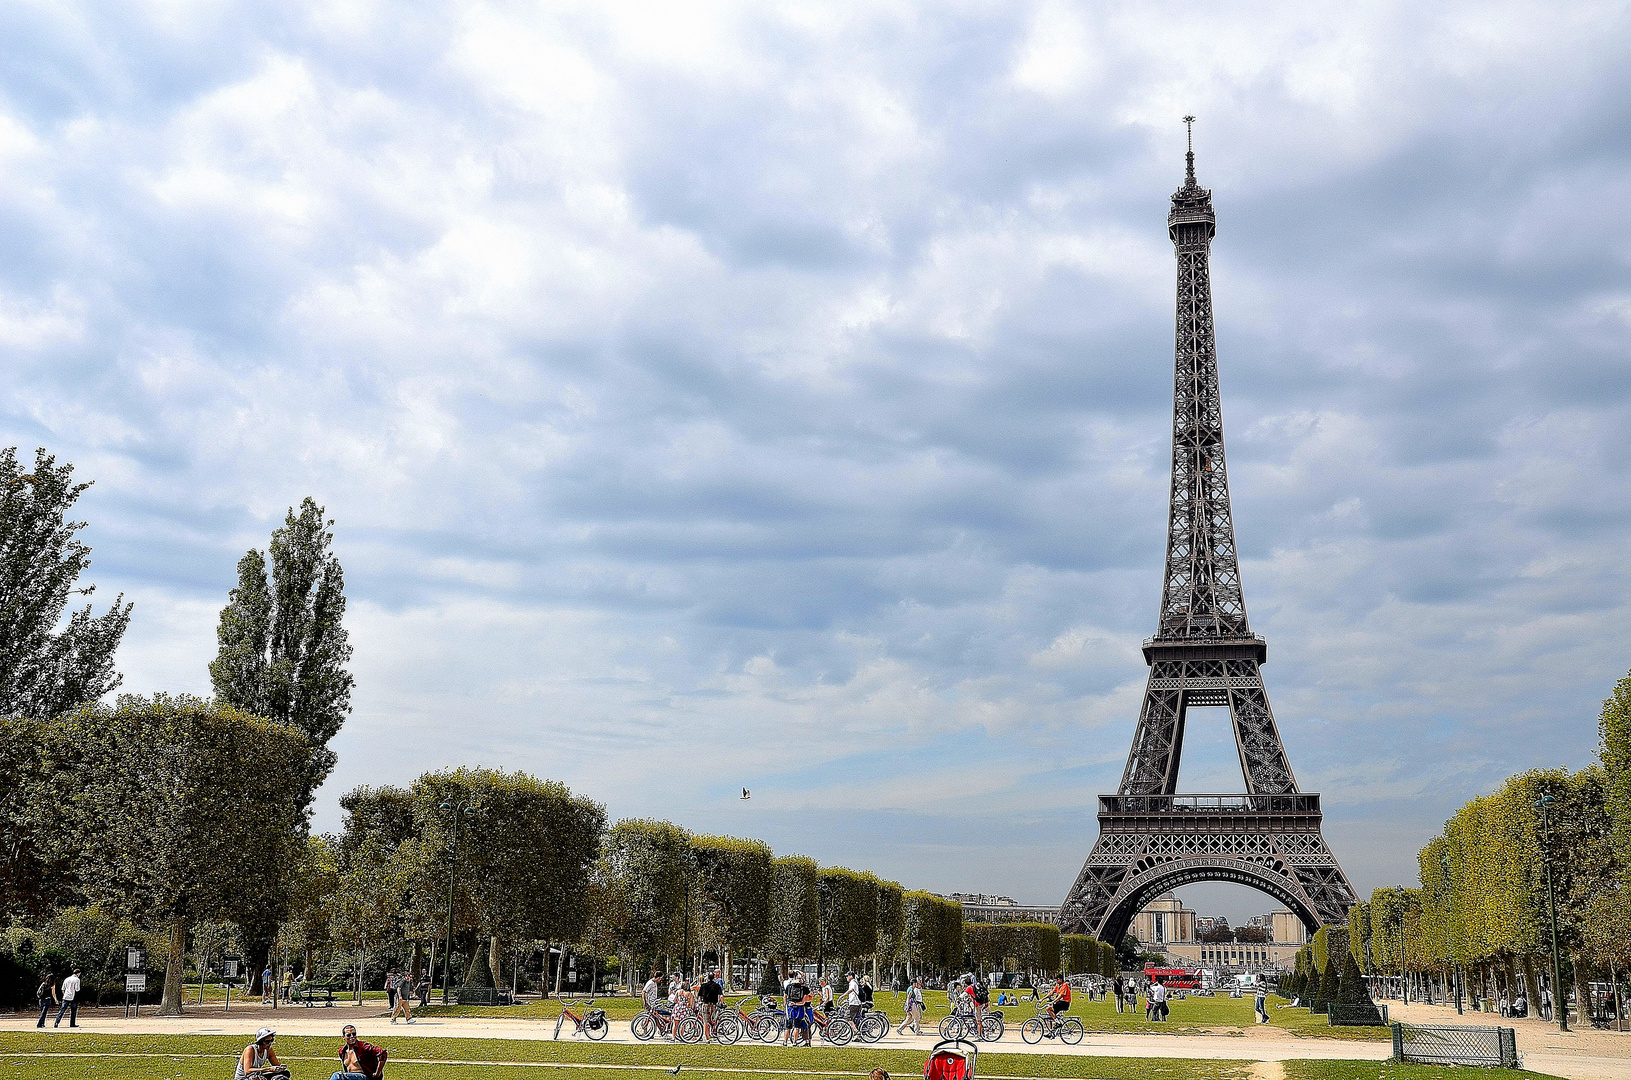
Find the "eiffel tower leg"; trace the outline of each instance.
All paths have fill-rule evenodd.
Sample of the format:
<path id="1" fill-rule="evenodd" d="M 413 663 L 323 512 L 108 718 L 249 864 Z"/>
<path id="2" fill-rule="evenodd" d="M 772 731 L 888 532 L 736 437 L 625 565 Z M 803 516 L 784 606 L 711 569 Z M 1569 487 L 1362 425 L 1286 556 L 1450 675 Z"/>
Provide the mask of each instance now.
<path id="1" fill-rule="evenodd" d="M 1229 707 L 1247 792 L 1273 795 L 1298 791 L 1263 685 L 1258 662 L 1254 658 L 1224 660 L 1221 664 L 1226 681 Z"/>

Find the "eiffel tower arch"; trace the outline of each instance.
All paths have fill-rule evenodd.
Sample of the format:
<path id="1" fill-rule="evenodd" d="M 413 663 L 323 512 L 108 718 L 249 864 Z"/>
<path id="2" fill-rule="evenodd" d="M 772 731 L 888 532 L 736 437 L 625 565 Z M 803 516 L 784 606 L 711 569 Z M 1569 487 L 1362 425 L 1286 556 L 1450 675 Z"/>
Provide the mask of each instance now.
<path id="1" fill-rule="evenodd" d="M 1214 880 L 1246 885 L 1272 896 L 1298 915 L 1311 932 L 1322 924 L 1343 922 L 1357 897 L 1323 837 L 1319 795 L 1299 791 L 1259 671 L 1267 659 L 1267 643 L 1250 630 L 1240 578 L 1227 479 L 1209 273 L 1210 246 L 1216 230 L 1210 191 L 1197 185 L 1192 144 L 1186 156 L 1186 181 L 1172 197 L 1168 223 L 1177 261 L 1173 450 L 1165 574 L 1158 630 L 1142 647 L 1150 671 L 1140 715 L 1119 791 L 1099 798 L 1100 836 L 1061 909 L 1061 928 L 1116 943 L 1149 899 L 1184 884 Z M 1176 791 L 1187 712 L 1190 706 L 1228 707 L 1245 783 L 1245 794 L 1181 795 Z"/>

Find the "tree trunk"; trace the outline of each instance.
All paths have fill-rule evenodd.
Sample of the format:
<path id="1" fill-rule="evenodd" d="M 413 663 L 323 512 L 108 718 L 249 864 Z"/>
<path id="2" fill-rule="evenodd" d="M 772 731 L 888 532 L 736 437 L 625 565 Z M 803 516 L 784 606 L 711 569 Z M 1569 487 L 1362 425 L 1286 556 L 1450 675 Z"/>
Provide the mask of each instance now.
<path id="1" fill-rule="evenodd" d="M 174 917 L 170 926 L 170 953 L 167 960 L 164 986 L 158 1016 L 181 1016 L 183 1007 L 182 997 L 187 923 L 182 917 Z"/>
<path id="2" fill-rule="evenodd" d="M 502 988 L 502 970 L 500 940 L 497 935 L 492 935 L 489 942 L 489 964 L 493 977 L 495 988 Z"/>
<path id="3" fill-rule="evenodd" d="M 410 964 L 410 969 L 412 982 L 416 986 L 420 980 L 424 958 L 423 944 L 417 940 L 413 944 L 413 949 Z"/>
<path id="4" fill-rule="evenodd" d="M 1591 1012 L 1591 1005 L 1589 988 L 1584 960 L 1575 954 L 1571 959 L 1573 967 L 1576 1008 L 1578 1016 L 1577 1023 L 1583 1025 L 1588 1023 Z"/>
<path id="5" fill-rule="evenodd" d="M 554 991 L 557 997 L 559 996 L 562 977 L 566 963 L 567 945 L 563 942 L 560 949 L 560 953 L 556 963 L 556 970 L 554 987 Z"/>

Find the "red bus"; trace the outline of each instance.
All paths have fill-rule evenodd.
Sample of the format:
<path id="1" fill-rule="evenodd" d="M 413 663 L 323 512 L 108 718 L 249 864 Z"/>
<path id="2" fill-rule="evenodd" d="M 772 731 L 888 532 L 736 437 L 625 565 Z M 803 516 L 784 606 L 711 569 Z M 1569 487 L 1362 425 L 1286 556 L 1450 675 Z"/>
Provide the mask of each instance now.
<path id="1" fill-rule="evenodd" d="M 1157 979 L 1169 988 L 1186 989 L 1199 989 L 1201 985 L 1201 976 L 1199 971 L 1191 971 L 1181 968 L 1165 968 L 1157 967 L 1152 963 L 1146 963 L 1143 974 L 1152 981 Z"/>

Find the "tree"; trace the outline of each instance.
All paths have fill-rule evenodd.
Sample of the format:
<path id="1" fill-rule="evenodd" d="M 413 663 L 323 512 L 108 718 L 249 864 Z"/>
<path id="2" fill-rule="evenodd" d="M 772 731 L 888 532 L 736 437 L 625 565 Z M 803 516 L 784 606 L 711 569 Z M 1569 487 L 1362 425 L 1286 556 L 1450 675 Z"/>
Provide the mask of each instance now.
<path id="1" fill-rule="evenodd" d="M 774 881 L 769 946 L 771 955 L 784 961 L 815 955 L 819 943 L 820 915 L 817 884 L 818 868 L 814 860 L 797 855 L 777 858 L 774 862 Z"/>
<path id="2" fill-rule="evenodd" d="M 690 842 L 707 924 L 715 929 L 715 944 L 719 946 L 728 972 L 730 952 L 759 948 L 768 941 L 770 930 L 774 876 L 774 856 L 769 846 L 761 841 L 724 837 L 693 835 Z"/>
<path id="3" fill-rule="evenodd" d="M 1356 959 L 1351 950 L 1344 950 L 1341 959 L 1341 969 L 1336 1000 L 1343 1005 L 1371 1004 L 1370 994 Z"/>
<path id="4" fill-rule="evenodd" d="M 1599 757 L 1605 779 L 1606 813 L 1611 823 L 1613 847 L 1622 873 L 1631 874 L 1631 674 L 1617 682 L 1610 697 L 1604 701 L 1599 721 L 1600 746 Z"/>
<path id="5" fill-rule="evenodd" d="M 68 512 L 91 483 L 72 483 L 72 464 L 56 465 L 54 456 L 37 449 L 32 470 L 24 474 L 14 447 L 0 450 L 0 715 L 46 720 L 102 697 L 119 686 L 122 678 L 113 670 L 113 658 L 128 624 L 132 608 L 120 595 L 106 613 L 94 617 L 90 605 L 72 612 L 62 630 L 57 629 L 72 595 L 90 595 L 95 586 L 76 586 L 90 559 L 91 549 L 75 537 L 88 523 L 68 520 Z"/>
<path id="6" fill-rule="evenodd" d="M 35 922 L 47 918 L 56 907 L 83 899 L 78 892 L 76 870 L 81 847 L 70 813 L 78 792 L 65 754 L 73 749 L 54 738 L 43 738 L 40 718 L 0 717 L 0 911 Z"/>
<path id="7" fill-rule="evenodd" d="M 817 877 L 820 923 L 820 951 L 825 955 L 845 962 L 872 953 L 877 941 L 877 878 L 843 868 L 827 867 L 820 870 Z"/>
<path id="8" fill-rule="evenodd" d="M 82 846 L 77 864 L 78 887 L 90 898 L 115 912 L 168 927 L 170 944 L 161 1014 L 179 1015 L 187 928 L 197 919 L 226 916 L 250 897 L 279 889 L 281 870 L 300 858 L 307 824 L 296 794 L 311 747 L 300 732 L 220 704 L 162 695 L 152 698 L 122 697 L 115 706 L 87 705 L 58 722 L 39 724 L 40 739 L 54 741 L 77 789 L 74 832 Z"/>
<path id="9" fill-rule="evenodd" d="M 293 726 L 305 733 L 312 747 L 308 772 L 298 789 L 306 806 L 336 760 L 327 746 L 349 712 L 353 680 L 346 667 L 353 653 L 342 620 L 346 606 L 343 571 L 332 551 L 332 521 L 325 520 L 323 509 L 307 496 L 297 513 L 291 507 L 282 526 L 273 532 L 270 545 L 272 579 L 268 582 L 266 556 L 252 548 L 238 563 L 238 583 L 222 611 L 217 632 L 218 655 L 208 668 L 217 698 L 225 704 Z"/>
<path id="10" fill-rule="evenodd" d="M 1227 926 L 1220 926 L 1211 928 L 1199 935 L 1199 940 L 1204 943 L 1212 944 L 1232 942 L 1236 940 L 1236 932 Z"/>
<path id="11" fill-rule="evenodd" d="M 636 961 L 680 950 L 683 938 L 685 906 L 691 871 L 690 839 L 684 830 L 668 822 L 645 819 L 627 819 L 617 822 L 606 834 L 603 850 L 606 879 L 627 914 L 620 932 L 620 946 Z"/>
<path id="12" fill-rule="evenodd" d="M 355 949 L 357 954 L 356 994 L 358 1003 L 362 1001 L 365 955 L 400 936 L 404 894 L 407 887 L 407 870 L 398 859 L 396 850 L 378 833 L 365 836 L 345 849 L 345 857 L 331 905 L 331 927 L 336 943 L 343 943 Z"/>
<path id="13" fill-rule="evenodd" d="M 1130 933 L 1125 933 L 1117 946 L 1117 959 L 1122 970 L 1135 969 L 1139 966 L 1139 958 L 1141 954 L 1141 943 L 1137 937 Z"/>

